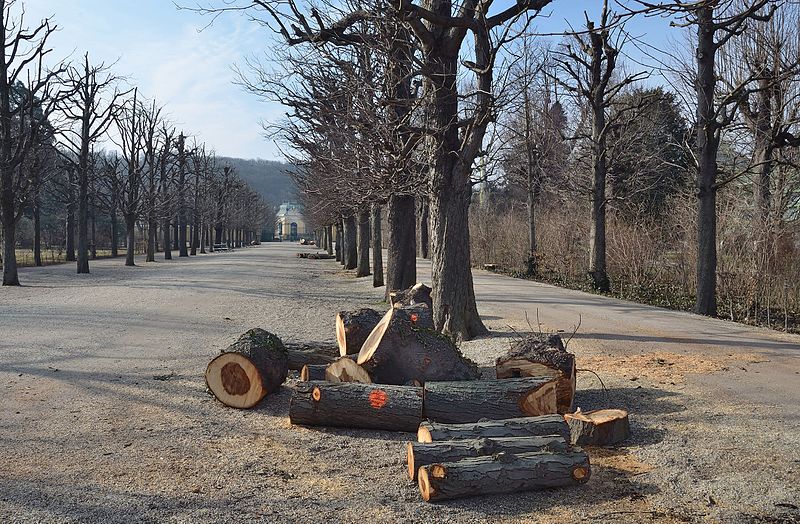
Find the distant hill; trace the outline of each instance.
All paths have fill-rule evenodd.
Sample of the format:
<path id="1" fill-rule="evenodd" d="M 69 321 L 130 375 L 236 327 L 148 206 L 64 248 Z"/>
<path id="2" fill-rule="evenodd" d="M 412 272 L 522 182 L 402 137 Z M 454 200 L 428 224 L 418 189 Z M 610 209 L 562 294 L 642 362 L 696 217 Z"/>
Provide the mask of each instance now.
<path id="1" fill-rule="evenodd" d="M 288 172 L 293 167 L 289 164 L 275 161 L 257 159 L 257 160 L 226 157 L 217 157 L 218 162 L 222 165 L 228 164 L 232 166 L 240 177 L 253 189 L 259 192 L 267 201 L 276 206 L 283 202 L 295 200 L 296 188 Z"/>

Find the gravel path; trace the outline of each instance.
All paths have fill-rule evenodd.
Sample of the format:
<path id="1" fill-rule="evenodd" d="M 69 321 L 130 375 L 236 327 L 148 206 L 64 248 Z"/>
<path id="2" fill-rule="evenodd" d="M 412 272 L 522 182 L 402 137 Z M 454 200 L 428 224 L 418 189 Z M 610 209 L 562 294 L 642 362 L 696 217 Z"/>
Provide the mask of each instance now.
<path id="1" fill-rule="evenodd" d="M 578 403 L 584 410 L 607 406 L 630 408 L 634 435 L 629 445 L 611 450 L 591 450 L 593 479 L 583 488 L 426 504 L 405 477 L 403 443 L 410 435 L 368 431 L 291 428 L 287 417 L 289 391 L 286 387 L 249 412 L 227 409 L 206 394 L 202 374 L 209 357 L 249 327 L 263 327 L 290 341 L 333 340 L 333 316 L 340 309 L 364 306 L 381 307 L 382 291 L 341 271 L 334 262 L 296 259 L 297 245 L 271 244 L 256 248 L 125 268 L 120 260 L 97 261 L 90 276 L 76 276 L 72 265 L 26 269 L 20 273 L 26 288 L 0 290 L 0 522 L 583 522 L 800 522 L 800 459 L 800 338 L 476 272 L 476 290 L 481 311 L 494 336 L 462 345 L 463 352 L 487 368 L 514 335 L 539 320 L 545 329 L 570 331 L 581 315 L 581 327 L 570 343 L 582 369 L 597 371 L 606 388 L 589 371 L 580 373 Z M 427 265 L 420 261 L 420 276 L 426 276 Z"/>

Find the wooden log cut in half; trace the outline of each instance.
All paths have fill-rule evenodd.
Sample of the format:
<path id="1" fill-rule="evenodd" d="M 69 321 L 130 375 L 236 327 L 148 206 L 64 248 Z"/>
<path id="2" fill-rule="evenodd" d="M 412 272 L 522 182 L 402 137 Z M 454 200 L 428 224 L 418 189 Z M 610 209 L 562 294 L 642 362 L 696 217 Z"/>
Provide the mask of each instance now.
<path id="1" fill-rule="evenodd" d="M 419 305 L 401 308 L 391 308 L 377 324 L 364 343 L 358 355 L 357 363 L 363 367 L 376 383 L 396 384 L 401 385 L 415 382 L 422 384 L 431 380 L 475 380 L 479 375 L 477 365 L 465 358 L 460 352 L 450 338 L 434 330 L 431 311 L 427 306 Z"/>
<path id="2" fill-rule="evenodd" d="M 374 309 L 368 308 L 363 308 L 352 311 L 341 311 L 336 316 L 335 323 L 336 337 L 340 356 L 359 353 L 364 342 L 371 332 L 381 319 L 383 315 Z"/>
<path id="3" fill-rule="evenodd" d="M 427 421 L 421 423 L 417 431 L 418 442 L 425 443 L 453 440 L 484 438 L 558 435 L 567 441 L 570 437 L 570 430 L 562 415 L 545 415 L 536 417 L 525 417 L 501 420 L 491 420 L 460 424 L 450 424 Z"/>
<path id="4" fill-rule="evenodd" d="M 627 411 L 620 409 L 603 409 L 593 411 L 583 412 L 579 411 L 571 414 L 565 414 L 564 418 L 570 429 L 572 444 L 598 446 L 606 446 L 620 443 L 630 437 L 630 429 Z"/>
<path id="5" fill-rule="evenodd" d="M 372 382 L 371 378 L 367 372 L 360 366 L 356 362 L 354 356 L 347 356 L 339 359 L 325 368 L 324 380 L 331 382 L 352 382 L 368 384 Z"/>
<path id="6" fill-rule="evenodd" d="M 262 329 L 251 329 L 245 333 L 233 344 L 224 350 L 208 364 L 205 374 L 207 386 L 217 399 L 229 406 L 237 408 L 249 408 L 254 406 L 268 394 L 278 389 L 285 380 L 288 372 L 288 354 L 281 341 L 277 336 Z"/>

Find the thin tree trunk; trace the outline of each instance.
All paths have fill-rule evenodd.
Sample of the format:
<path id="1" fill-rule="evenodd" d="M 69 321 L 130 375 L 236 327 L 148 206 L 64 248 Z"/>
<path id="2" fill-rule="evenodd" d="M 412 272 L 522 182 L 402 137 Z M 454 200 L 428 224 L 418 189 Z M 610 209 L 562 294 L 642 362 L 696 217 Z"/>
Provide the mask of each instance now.
<path id="1" fill-rule="evenodd" d="M 204 224 L 200 223 L 199 222 L 198 226 L 201 233 L 199 241 L 200 241 L 200 254 L 206 254 L 206 244 L 208 232 Z"/>
<path id="2" fill-rule="evenodd" d="M 111 211 L 109 216 L 110 220 L 111 232 L 111 255 L 114 259 L 119 256 L 118 249 L 118 237 L 119 239 L 118 230 L 118 220 L 117 216 L 116 207 L 114 206 Z"/>
<path id="3" fill-rule="evenodd" d="M 413 196 L 401 195 L 394 195 L 389 198 L 388 207 L 388 236 L 386 274 L 386 296 L 393 291 L 406 289 L 416 284 L 416 251 L 415 200 Z"/>
<path id="4" fill-rule="evenodd" d="M 335 228 L 336 232 L 335 243 L 335 260 L 341 263 L 343 259 L 342 254 L 343 250 L 342 249 L 342 234 L 340 222 L 337 222 Z"/>
<path id="5" fill-rule="evenodd" d="M 351 214 L 351 215 L 345 218 L 343 224 L 344 250 L 344 269 L 349 270 L 355 269 L 358 265 L 357 236 L 357 226 L 355 216 Z"/>
<path id="6" fill-rule="evenodd" d="M 429 259 L 429 226 L 430 222 L 429 217 L 429 205 L 426 198 L 421 198 L 420 201 L 419 226 L 419 246 L 420 256 L 424 259 Z"/>
<path id="7" fill-rule="evenodd" d="M 384 285 L 384 276 L 382 252 L 382 209 L 380 204 L 373 204 L 371 212 L 372 254 L 373 268 L 373 287 L 380 287 Z"/>
<path id="8" fill-rule="evenodd" d="M 35 189 L 33 210 L 34 228 L 34 243 L 33 247 L 34 257 L 34 262 L 35 266 L 39 267 L 43 265 L 41 253 L 41 195 L 37 180 L 37 186 Z"/>
<path id="9" fill-rule="evenodd" d="M 125 266 L 135 266 L 135 229 L 136 221 L 135 216 L 125 216 L 126 228 L 126 257 Z"/>
<path id="10" fill-rule="evenodd" d="M 65 260 L 69 262 L 76 261 L 75 252 L 75 212 L 74 208 L 75 204 L 74 187 L 73 189 L 74 177 L 72 170 L 68 169 L 68 188 L 67 193 L 68 199 L 67 206 L 66 229 L 66 251 Z"/>
<path id="11" fill-rule="evenodd" d="M 605 110 L 600 99 L 599 104 L 593 109 L 592 156 L 593 172 L 592 195 L 590 217 L 589 260 L 589 273 L 594 288 L 600 291 L 606 292 L 610 290 L 610 282 L 607 274 L 606 263 L 606 177 L 607 173 L 606 150 L 606 136 L 605 129 L 606 125 Z M 597 96 L 602 98 L 602 93 Z"/>
<path id="12" fill-rule="evenodd" d="M 357 277 L 365 277 L 371 275 L 370 268 L 370 212 L 368 208 L 361 209 L 358 214 L 357 249 Z"/>
<path id="13" fill-rule="evenodd" d="M 148 221 L 147 243 L 146 258 L 146 262 L 154 262 L 155 260 L 156 241 L 157 231 L 157 224 L 154 217 Z M 153 213 L 148 213 L 151 215 Z"/>
<path id="14" fill-rule="evenodd" d="M 172 249 L 171 230 L 171 226 L 169 218 L 165 218 L 162 225 L 162 230 L 164 249 L 164 260 L 172 260 Z"/>
<path id="15" fill-rule="evenodd" d="M 333 248 L 334 250 L 333 241 L 333 226 L 328 225 L 330 226 L 326 226 L 326 237 L 327 241 L 326 250 L 329 255 L 333 255 Z"/>

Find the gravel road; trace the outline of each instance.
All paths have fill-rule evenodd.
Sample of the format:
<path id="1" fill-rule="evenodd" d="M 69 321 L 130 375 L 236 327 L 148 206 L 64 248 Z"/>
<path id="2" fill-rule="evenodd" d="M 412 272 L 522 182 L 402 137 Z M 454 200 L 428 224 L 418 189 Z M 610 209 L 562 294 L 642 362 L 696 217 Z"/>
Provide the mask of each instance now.
<path id="1" fill-rule="evenodd" d="M 531 329 L 572 331 L 580 317 L 580 327 L 569 343 L 585 372 L 579 373 L 577 403 L 581 408 L 620 407 L 631 410 L 633 437 L 627 445 L 608 450 L 590 449 L 593 477 L 583 488 L 425 504 L 405 475 L 403 442 L 411 435 L 372 431 L 294 428 L 288 423 L 288 386 L 250 411 L 227 409 L 206 394 L 202 374 L 210 357 L 250 327 L 263 327 L 291 341 L 333 341 L 333 317 L 337 310 L 367 306 L 382 308 L 382 290 L 371 288 L 371 279 L 355 279 L 332 261 L 297 259 L 295 244 L 271 244 L 253 248 L 124 268 L 121 259 L 93 262 L 91 275 L 75 275 L 73 264 L 21 270 L 24 287 L 0 290 L 0 522 L 558 522 L 800 522 L 800 338 L 476 271 L 476 290 L 480 311 L 493 336 L 461 345 L 464 352 L 487 369 L 517 333 Z M 426 262 L 420 260 L 421 280 L 430 273 Z"/>

